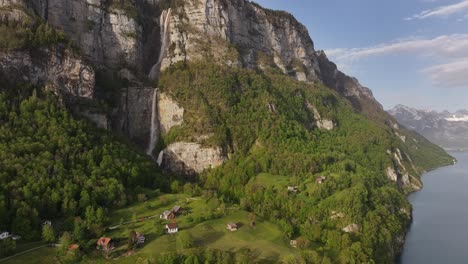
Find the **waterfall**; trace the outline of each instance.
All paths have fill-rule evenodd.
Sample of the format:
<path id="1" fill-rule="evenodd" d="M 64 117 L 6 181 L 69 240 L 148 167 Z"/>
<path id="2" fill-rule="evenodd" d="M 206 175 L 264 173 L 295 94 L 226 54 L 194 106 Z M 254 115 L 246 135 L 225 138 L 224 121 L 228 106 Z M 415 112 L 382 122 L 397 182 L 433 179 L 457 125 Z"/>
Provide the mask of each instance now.
<path id="1" fill-rule="evenodd" d="M 158 60 L 156 64 L 152 66 L 152 67 L 148 76 L 148 78 L 152 80 L 156 80 L 159 76 L 160 67 L 163 60 L 166 56 L 167 55 L 167 51 L 170 40 L 170 33 L 171 14 L 171 10 L 170 8 L 168 9 L 163 11 L 160 17 L 160 22 L 161 42 L 161 46 Z"/>
<path id="2" fill-rule="evenodd" d="M 164 155 L 164 151 L 160 151 L 160 152 L 157 159 L 157 163 L 160 167 L 162 164 Z"/>
<path id="3" fill-rule="evenodd" d="M 158 89 L 154 89 L 152 103 L 151 125 L 150 135 L 150 139 L 147 151 L 147 155 L 152 156 L 152 154 L 157 143 L 159 131 L 158 122 L 158 113 L 157 109 L 158 105 Z"/>

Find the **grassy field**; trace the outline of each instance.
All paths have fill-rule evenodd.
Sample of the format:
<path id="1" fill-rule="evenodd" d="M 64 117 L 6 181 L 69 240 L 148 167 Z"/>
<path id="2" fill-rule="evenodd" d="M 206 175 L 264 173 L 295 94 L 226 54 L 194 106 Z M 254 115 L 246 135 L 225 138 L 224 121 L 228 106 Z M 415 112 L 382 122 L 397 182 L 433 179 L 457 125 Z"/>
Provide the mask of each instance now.
<path id="1" fill-rule="evenodd" d="M 176 234 L 167 234 L 161 235 L 157 234 L 158 225 L 163 226 L 167 221 L 159 220 L 159 214 L 170 209 L 175 205 L 180 205 L 183 211 L 176 219 L 180 231 L 190 233 L 194 240 L 194 247 L 205 247 L 234 252 L 248 249 L 252 257 L 259 260 L 276 261 L 288 255 L 295 254 L 295 250 L 289 246 L 289 242 L 283 238 L 283 232 L 279 226 L 263 219 L 257 218 L 255 227 L 249 226 L 249 213 L 234 206 L 221 204 L 217 199 L 192 198 L 182 194 L 167 194 L 151 200 L 133 205 L 129 207 L 113 212 L 110 216 L 110 226 L 116 226 L 123 222 L 137 220 L 136 222 L 122 225 L 115 229 L 106 231 L 104 236 L 108 236 L 118 241 L 116 249 L 112 255 L 113 260 L 106 260 L 97 251 L 90 256 L 85 257 L 83 263 L 121 263 L 126 264 L 145 263 L 149 260 L 155 259 L 159 254 L 177 250 Z M 45 248 L 24 255 L 3 263 L 9 264 L 14 263 L 54 263 L 55 249 Z M 146 238 L 146 244 L 129 256 L 124 257 L 120 256 L 126 252 L 126 241 L 131 230 L 135 230 L 144 234 Z M 226 229 L 226 225 L 231 222 L 239 224 L 239 231 L 231 232 Z M 157 216 L 151 219 L 141 220 L 152 216 Z"/>
<path id="2" fill-rule="evenodd" d="M 5 264 L 21 264 L 25 263 L 32 264 L 36 264 L 55 263 L 55 248 L 46 247 L 18 256 L 3 262 L 0 263 Z"/>

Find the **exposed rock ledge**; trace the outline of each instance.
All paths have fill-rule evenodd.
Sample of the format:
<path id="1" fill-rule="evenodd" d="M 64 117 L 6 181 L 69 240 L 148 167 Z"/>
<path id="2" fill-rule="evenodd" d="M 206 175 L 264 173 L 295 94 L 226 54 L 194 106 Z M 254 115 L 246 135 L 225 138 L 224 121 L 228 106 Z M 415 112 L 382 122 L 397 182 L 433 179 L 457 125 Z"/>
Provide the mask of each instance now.
<path id="1" fill-rule="evenodd" d="M 27 82 L 37 85 L 43 85 L 49 90 L 59 95 L 60 98 L 69 100 L 79 98 L 93 99 L 94 94 L 95 74 L 93 69 L 70 51 L 63 48 L 58 47 L 49 49 L 42 49 L 32 52 L 19 51 L 6 53 L 0 52 L 0 73 L 3 74 L 0 78 L 18 83 Z"/>
<path id="2" fill-rule="evenodd" d="M 221 148 L 219 147 L 203 148 L 201 144 L 186 142 L 177 142 L 170 145 L 160 153 L 158 160 L 163 168 L 175 173 L 179 173 L 185 175 L 191 175 L 202 172 L 203 170 L 220 166 L 226 159 Z"/>

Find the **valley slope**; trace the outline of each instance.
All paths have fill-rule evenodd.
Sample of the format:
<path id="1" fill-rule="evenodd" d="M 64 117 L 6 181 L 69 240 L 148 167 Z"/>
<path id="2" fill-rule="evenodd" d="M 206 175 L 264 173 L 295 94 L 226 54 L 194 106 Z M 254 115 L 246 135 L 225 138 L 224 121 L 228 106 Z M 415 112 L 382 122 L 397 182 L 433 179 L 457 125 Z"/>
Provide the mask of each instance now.
<path id="1" fill-rule="evenodd" d="M 1 177 L 0 212 L 8 216 L 0 226 L 23 235 L 33 230 L 32 239 L 39 237 L 40 219 L 67 220 L 56 230 L 74 232 L 70 240 L 80 244 L 86 254 L 102 259 L 93 249 L 97 237 L 106 233 L 105 224 L 115 223 L 115 219 L 104 219 L 102 214 L 151 198 L 162 197 L 160 192 L 185 193 L 216 205 L 207 207 L 204 218 L 229 217 L 223 208 L 231 204 L 238 212 L 233 215 L 247 215 L 273 222 L 282 234 L 280 243 L 276 234 L 274 243 L 283 245 L 293 238 L 306 243 L 288 256 L 284 251 L 277 256 L 277 261 L 331 261 L 340 263 L 363 262 L 391 263 L 401 250 L 411 215 L 411 207 L 404 195 L 423 187 L 419 176 L 427 170 L 453 163 L 453 158 L 418 134 L 403 127 L 380 106 L 370 90 L 337 69 L 323 51 L 316 51 L 306 28 L 287 12 L 269 10 L 246 0 L 116 1 L 13 0 L 0 2 L 1 27 L 0 52 L 1 108 L 7 114 L 0 116 L 5 150 L 13 146 L 5 140 L 21 130 L 21 139 L 13 145 L 15 161 L 4 152 L 5 161 L 1 165 L 6 174 Z M 28 164 L 39 167 L 43 188 L 64 191 L 69 199 L 79 203 L 62 203 L 56 194 L 39 198 L 41 189 L 34 186 Z M 202 251 L 169 248 L 178 262 L 194 256 L 203 260 Z M 51 146 L 35 144 L 46 141 L 47 126 L 66 132 L 49 134 L 57 143 Z M 24 223 L 25 228 L 16 228 L 17 218 L 24 218 L 31 210 L 35 216 L 34 221 Z M 105 179 L 110 179 L 119 193 L 113 196 L 104 191 Z M 30 188 L 21 188 L 20 184 L 4 184 L 12 179 L 30 182 Z M 148 229 L 152 238 L 167 237 L 157 232 L 157 227 Z M 159 252 L 144 257 L 150 260 L 159 259 Z M 200 236 L 200 230 L 187 228 L 188 233 Z M 44 157 L 54 157 L 52 164 L 43 163 Z M 42 123 L 45 115 L 51 117 L 52 124 Z M 34 124 L 37 130 L 24 128 L 27 122 Z M 143 155 L 148 149 L 154 150 L 149 158 Z M 86 125 L 86 119 L 102 130 Z M 203 249 L 203 242 L 190 247 Z M 55 183 L 59 171 L 62 184 Z M 159 19 L 164 10 L 168 19 Z M 27 196 L 26 205 L 18 201 Z"/>

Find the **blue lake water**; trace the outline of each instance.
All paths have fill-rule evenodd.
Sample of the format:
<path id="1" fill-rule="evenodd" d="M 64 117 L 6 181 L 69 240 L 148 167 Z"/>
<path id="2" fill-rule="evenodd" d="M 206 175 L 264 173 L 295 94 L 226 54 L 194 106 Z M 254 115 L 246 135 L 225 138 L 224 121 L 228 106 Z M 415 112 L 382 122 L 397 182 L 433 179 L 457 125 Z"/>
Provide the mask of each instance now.
<path id="1" fill-rule="evenodd" d="M 414 193 L 409 196 L 409 200 L 413 206 L 413 222 L 408 234 L 401 259 L 401 264 L 442 264 L 446 263 L 455 264 L 464 264 L 468 263 L 468 152 L 461 152 L 459 153 L 450 153 L 459 160 L 456 165 L 442 168 L 429 172 L 422 177 L 424 188 L 419 192 Z"/>

